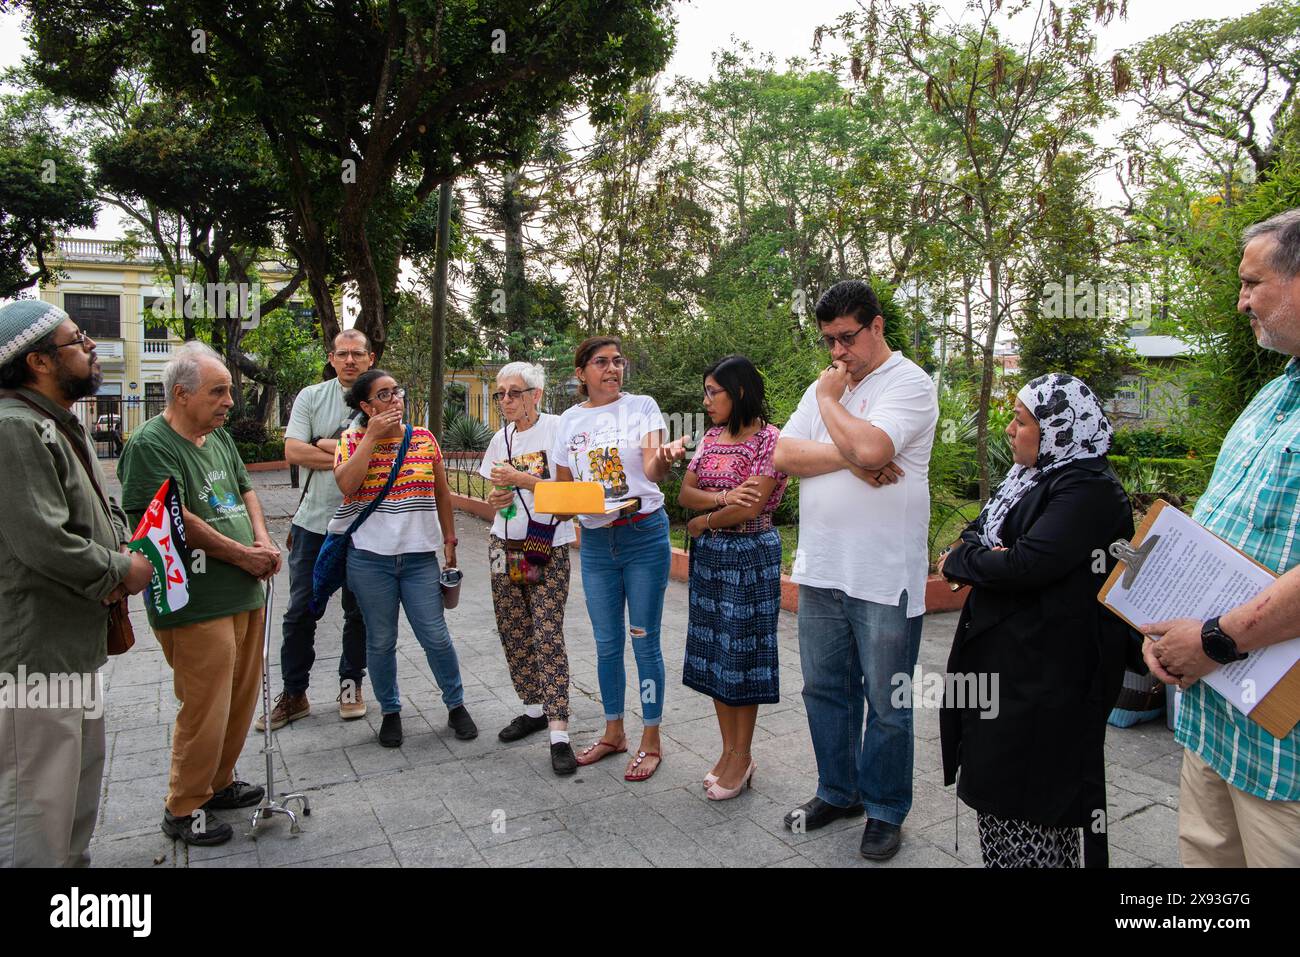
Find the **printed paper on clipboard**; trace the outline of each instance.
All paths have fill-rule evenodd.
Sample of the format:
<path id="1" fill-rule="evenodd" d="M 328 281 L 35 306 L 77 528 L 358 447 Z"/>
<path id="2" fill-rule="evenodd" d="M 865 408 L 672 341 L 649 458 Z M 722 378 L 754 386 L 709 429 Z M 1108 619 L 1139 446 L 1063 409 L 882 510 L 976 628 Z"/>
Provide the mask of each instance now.
<path id="1" fill-rule="evenodd" d="M 1174 618 L 1190 617 L 1203 621 L 1227 611 L 1256 595 L 1278 577 L 1273 572 L 1246 556 L 1177 509 L 1160 501 L 1149 511 L 1128 549 L 1118 542 L 1111 552 L 1121 559 L 1097 597 L 1101 602 L 1139 631 L 1143 625 Z M 1247 659 L 1219 667 L 1202 679 L 1236 707 L 1278 738 L 1287 736 L 1300 718 L 1300 637 L 1251 652 Z"/>

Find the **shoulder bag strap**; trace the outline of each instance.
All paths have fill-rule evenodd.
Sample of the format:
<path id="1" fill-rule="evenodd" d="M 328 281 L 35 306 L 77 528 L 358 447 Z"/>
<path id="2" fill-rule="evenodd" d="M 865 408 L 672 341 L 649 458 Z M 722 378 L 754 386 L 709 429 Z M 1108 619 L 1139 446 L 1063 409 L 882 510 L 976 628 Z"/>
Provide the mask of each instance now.
<path id="1" fill-rule="evenodd" d="M 511 451 L 508 429 L 507 425 L 503 430 L 507 453 L 507 457 L 513 468 L 513 457 Z M 533 522 L 533 517 L 521 490 L 519 490 L 518 498 L 524 509 L 529 521 Z M 553 517 L 550 525 L 554 526 L 558 524 L 558 520 Z M 508 522 L 506 528 L 508 533 Z"/>
<path id="2" fill-rule="evenodd" d="M 413 427 L 407 423 L 403 440 L 397 454 L 396 459 L 384 487 L 374 501 L 370 503 L 351 525 L 345 534 L 350 537 L 375 511 L 389 492 L 403 463 L 413 435 Z"/>

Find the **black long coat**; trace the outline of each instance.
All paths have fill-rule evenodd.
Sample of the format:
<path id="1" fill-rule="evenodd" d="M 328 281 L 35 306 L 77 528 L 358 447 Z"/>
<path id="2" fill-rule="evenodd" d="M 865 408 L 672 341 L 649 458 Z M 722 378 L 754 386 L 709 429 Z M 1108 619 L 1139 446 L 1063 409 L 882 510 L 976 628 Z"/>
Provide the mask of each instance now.
<path id="1" fill-rule="evenodd" d="M 1107 549 L 1114 540 L 1131 538 L 1134 530 L 1128 498 L 1103 457 L 1071 463 L 1050 474 L 1007 513 L 999 535 L 1007 551 L 996 552 L 981 545 L 972 523 L 944 562 L 944 576 L 973 586 L 962 611 L 948 665 L 949 675 L 998 674 L 997 716 L 982 718 L 974 702 L 945 701 L 940 721 L 945 784 L 954 783 L 960 765 L 959 798 L 977 811 L 1047 826 L 1084 827 L 1086 864 L 1106 865 L 1104 757 L 1105 722 L 1120 690 L 1133 632 L 1099 603 L 1096 596 L 1114 564 Z"/>

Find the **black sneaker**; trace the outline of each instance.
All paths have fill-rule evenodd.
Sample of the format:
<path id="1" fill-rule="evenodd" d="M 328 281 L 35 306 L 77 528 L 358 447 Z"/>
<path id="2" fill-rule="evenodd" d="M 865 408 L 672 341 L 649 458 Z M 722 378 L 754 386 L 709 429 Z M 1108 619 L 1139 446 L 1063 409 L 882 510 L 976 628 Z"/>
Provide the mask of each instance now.
<path id="1" fill-rule="evenodd" d="M 516 717 L 504 728 L 498 734 L 499 739 L 504 742 L 514 742 L 538 731 L 546 729 L 548 725 L 548 719 L 544 716 L 534 718 L 525 714 Z"/>
<path id="2" fill-rule="evenodd" d="M 551 762 L 554 773 L 558 775 L 566 775 L 575 773 L 578 766 L 576 757 L 569 742 L 551 743 Z"/>
<path id="3" fill-rule="evenodd" d="M 399 711 L 383 715 L 381 726 L 378 736 L 380 744 L 385 747 L 393 748 L 398 747 L 403 743 L 403 735 L 400 715 Z"/>
<path id="4" fill-rule="evenodd" d="M 251 807 L 260 803 L 264 797 L 265 791 L 263 787 L 236 780 L 232 784 L 217 792 L 202 806 L 202 810 L 225 810 Z"/>
<path id="5" fill-rule="evenodd" d="M 232 838 L 234 833 L 231 825 L 218 821 L 201 808 L 192 815 L 182 817 L 176 816 L 165 810 L 161 828 L 164 833 L 170 837 L 184 841 L 187 845 L 212 846 L 223 844 Z"/>
<path id="6" fill-rule="evenodd" d="M 450 710 L 448 716 L 448 725 L 454 732 L 457 738 L 463 740 L 470 740 L 476 738 L 479 730 L 463 704 Z"/>

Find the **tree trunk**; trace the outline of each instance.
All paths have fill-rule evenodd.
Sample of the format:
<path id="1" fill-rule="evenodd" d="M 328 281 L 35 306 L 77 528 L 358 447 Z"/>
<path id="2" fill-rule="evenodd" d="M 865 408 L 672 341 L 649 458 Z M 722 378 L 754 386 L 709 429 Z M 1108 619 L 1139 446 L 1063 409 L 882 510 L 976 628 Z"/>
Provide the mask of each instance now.
<path id="1" fill-rule="evenodd" d="M 508 358 L 513 361 L 527 360 L 529 349 L 522 336 L 527 326 L 528 312 L 525 288 L 525 267 L 523 247 L 524 207 L 518 181 L 522 171 L 513 168 L 504 175 L 500 209 L 503 226 L 505 250 L 503 281 L 506 304 L 506 325 L 508 337 Z"/>
<path id="2" fill-rule="evenodd" d="M 342 253 L 349 275 L 355 283 L 360 306 L 360 313 L 354 326 L 369 337 L 377 361 L 381 359 L 386 343 L 384 296 L 377 269 L 371 251 L 365 223 L 365 211 L 357 201 L 350 199 L 345 201 L 341 210 L 339 227 Z"/>
<path id="3" fill-rule="evenodd" d="M 1001 286 L 1002 265 L 999 259 L 991 259 L 988 264 L 990 286 L 989 321 L 982 351 L 983 366 L 977 420 L 977 462 L 981 502 L 987 502 L 990 496 L 990 482 L 988 456 L 988 426 L 994 375 L 994 348 L 1001 316 L 998 290 Z"/>

